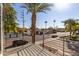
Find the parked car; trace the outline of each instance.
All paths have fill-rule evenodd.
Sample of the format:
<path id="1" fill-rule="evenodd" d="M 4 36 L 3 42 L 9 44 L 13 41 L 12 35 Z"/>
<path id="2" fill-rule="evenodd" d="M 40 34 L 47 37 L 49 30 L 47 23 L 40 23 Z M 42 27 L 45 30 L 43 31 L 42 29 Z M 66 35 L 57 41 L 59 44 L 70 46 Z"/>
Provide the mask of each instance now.
<path id="1" fill-rule="evenodd" d="M 57 33 L 57 31 L 55 30 L 53 30 L 53 33 Z"/>
<path id="2" fill-rule="evenodd" d="M 36 35 L 42 35 L 44 33 L 41 31 L 36 31 Z"/>
<path id="3" fill-rule="evenodd" d="M 54 38 L 58 37 L 58 35 L 52 35 L 52 38 Z"/>

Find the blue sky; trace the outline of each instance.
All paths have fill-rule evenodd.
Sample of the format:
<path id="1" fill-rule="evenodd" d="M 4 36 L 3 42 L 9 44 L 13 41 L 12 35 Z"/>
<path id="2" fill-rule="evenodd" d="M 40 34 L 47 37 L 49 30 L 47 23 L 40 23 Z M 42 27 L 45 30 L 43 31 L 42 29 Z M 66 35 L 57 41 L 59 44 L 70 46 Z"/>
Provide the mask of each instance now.
<path id="1" fill-rule="evenodd" d="M 40 28 L 44 28 L 45 27 L 45 23 L 43 22 L 47 21 L 47 29 L 49 27 L 53 27 L 53 23 L 54 25 L 53 20 L 56 20 L 55 25 L 56 26 L 60 28 L 60 27 L 64 27 L 64 24 L 61 22 L 63 21 L 70 18 L 77 19 L 79 19 L 79 4 L 78 3 L 74 3 L 70 4 L 65 3 L 61 4 L 63 3 L 54 3 L 54 6 L 50 7 L 51 9 L 51 11 L 45 11 L 48 13 L 44 14 L 46 13 L 37 13 L 37 16 L 36 27 Z M 23 22 L 22 24 L 22 22 L 23 18 L 22 20 L 22 15 L 21 15 L 23 10 L 20 6 L 23 4 L 18 4 L 20 3 L 13 5 L 13 6 L 17 13 L 16 14 L 19 25 L 19 27 L 22 27 Z M 27 15 L 27 11 L 28 10 L 24 9 L 24 13 L 25 27 L 27 28 L 31 27 L 31 13 L 28 13 Z"/>

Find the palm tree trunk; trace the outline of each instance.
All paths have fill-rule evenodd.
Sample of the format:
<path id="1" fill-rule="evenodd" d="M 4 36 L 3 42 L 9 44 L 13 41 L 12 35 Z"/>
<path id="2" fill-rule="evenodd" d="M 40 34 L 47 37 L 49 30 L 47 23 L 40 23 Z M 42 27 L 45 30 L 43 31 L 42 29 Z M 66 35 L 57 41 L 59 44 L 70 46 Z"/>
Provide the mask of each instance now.
<path id="1" fill-rule="evenodd" d="M 32 28 L 32 43 L 35 44 L 35 39 L 36 27 L 36 13 L 34 12 L 32 12 L 32 26 L 31 24 Z"/>
<path id="2" fill-rule="evenodd" d="M 71 30 L 70 32 L 70 40 L 71 38 Z"/>
<path id="3" fill-rule="evenodd" d="M 71 28 L 71 24 L 70 27 L 70 40 L 71 38 L 71 32 L 72 34 Z"/>

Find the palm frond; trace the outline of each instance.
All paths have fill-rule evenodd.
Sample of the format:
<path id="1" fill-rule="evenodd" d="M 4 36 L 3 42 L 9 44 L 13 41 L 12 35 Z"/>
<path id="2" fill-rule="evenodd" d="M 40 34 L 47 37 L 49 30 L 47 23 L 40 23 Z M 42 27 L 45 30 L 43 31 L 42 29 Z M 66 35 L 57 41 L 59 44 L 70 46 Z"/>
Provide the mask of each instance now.
<path id="1" fill-rule="evenodd" d="M 43 2 L 37 10 L 37 12 L 42 11 L 47 11 L 45 10 L 49 11 L 52 9 L 48 8 L 53 5 L 45 3 L 44 3 Z"/>
<path id="2" fill-rule="evenodd" d="M 27 13 L 30 12 L 34 12 L 32 11 L 38 12 L 42 12 L 47 13 L 44 11 L 48 10 L 52 10 L 50 8 L 48 8 L 54 4 L 41 3 L 27 3 L 23 4 L 23 6 L 20 6 L 27 9 Z"/>

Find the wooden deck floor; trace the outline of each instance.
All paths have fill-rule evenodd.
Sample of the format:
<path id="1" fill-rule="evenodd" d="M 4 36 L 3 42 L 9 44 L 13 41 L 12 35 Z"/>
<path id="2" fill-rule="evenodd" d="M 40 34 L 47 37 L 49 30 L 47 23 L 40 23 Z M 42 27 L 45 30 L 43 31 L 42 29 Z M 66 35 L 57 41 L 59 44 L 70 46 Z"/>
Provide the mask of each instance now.
<path id="1" fill-rule="evenodd" d="M 56 56 L 54 54 L 50 52 L 45 49 L 44 49 L 38 45 L 31 45 L 18 51 L 17 54 L 19 56 Z"/>
<path id="2" fill-rule="evenodd" d="M 47 50 L 42 48 L 42 47 L 37 44 L 29 44 L 23 47 L 21 47 L 18 49 L 19 50 L 11 54 L 6 55 L 8 56 L 56 56 L 56 55 L 52 53 Z"/>

